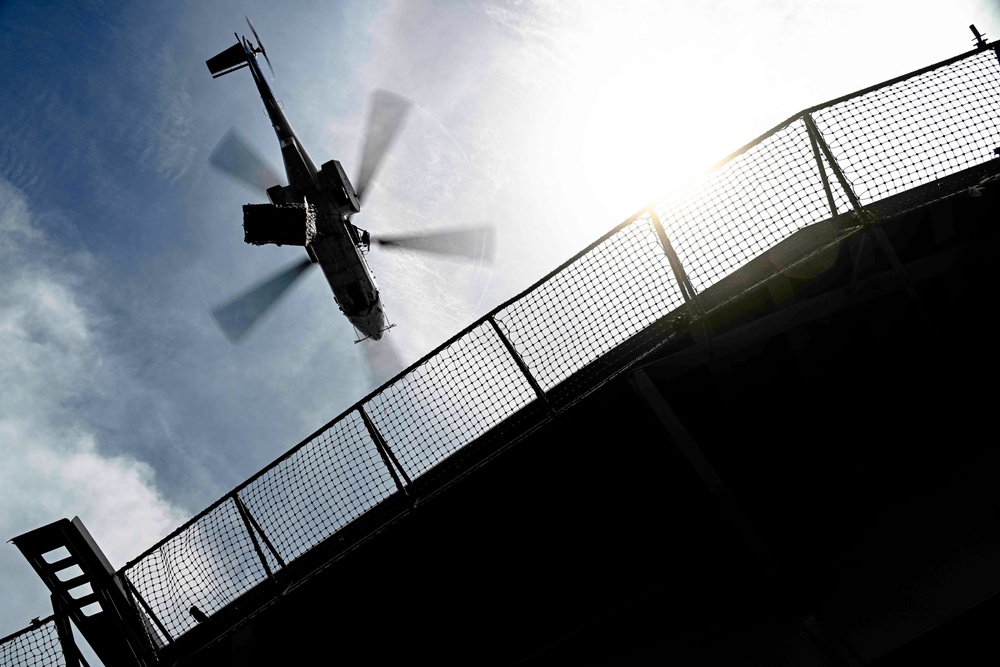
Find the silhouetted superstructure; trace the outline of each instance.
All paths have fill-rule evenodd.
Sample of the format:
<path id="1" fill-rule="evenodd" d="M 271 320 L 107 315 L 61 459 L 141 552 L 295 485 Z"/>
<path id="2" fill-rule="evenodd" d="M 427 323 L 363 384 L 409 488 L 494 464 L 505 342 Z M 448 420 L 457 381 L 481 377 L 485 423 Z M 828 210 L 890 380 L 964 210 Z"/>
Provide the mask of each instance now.
<path id="1" fill-rule="evenodd" d="M 242 665 L 328 661 L 428 661 L 437 664 L 632 664 L 654 660 L 684 664 L 890 665 L 923 662 L 961 664 L 1000 653 L 982 630 L 995 622 L 1000 576 L 996 450 L 988 385 L 996 371 L 991 311 L 1000 188 L 1000 62 L 996 46 L 982 42 L 971 52 L 797 114 L 726 159 L 689 189 L 639 212 L 521 295 L 504 304 L 354 406 L 114 575 L 158 646 L 150 651 L 162 665 Z"/>

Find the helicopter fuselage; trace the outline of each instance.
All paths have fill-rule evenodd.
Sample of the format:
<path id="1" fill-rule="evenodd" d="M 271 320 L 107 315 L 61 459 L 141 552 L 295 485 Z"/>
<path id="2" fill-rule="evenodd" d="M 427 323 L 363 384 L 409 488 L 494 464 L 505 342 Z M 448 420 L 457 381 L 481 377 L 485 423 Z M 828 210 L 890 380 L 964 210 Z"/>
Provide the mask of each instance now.
<path id="1" fill-rule="evenodd" d="M 288 182 L 287 186 L 276 185 L 267 190 L 268 198 L 273 206 L 306 205 L 314 215 L 315 233 L 308 236 L 303 244 L 312 262 L 319 264 L 331 288 L 338 306 L 360 335 L 360 339 L 380 339 L 389 327 L 379 291 L 365 255 L 369 247 L 366 241 L 367 234 L 352 224 L 351 217 L 362 209 L 355 189 L 338 161 L 330 160 L 318 169 L 301 143 L 263 76 L 256 57 L 263 49 L 253 47 L 247 38 L 237 36 L 238 44 L 230 49 L 234 52 L 239 47 L 251 72 L 279 143 Z"/>

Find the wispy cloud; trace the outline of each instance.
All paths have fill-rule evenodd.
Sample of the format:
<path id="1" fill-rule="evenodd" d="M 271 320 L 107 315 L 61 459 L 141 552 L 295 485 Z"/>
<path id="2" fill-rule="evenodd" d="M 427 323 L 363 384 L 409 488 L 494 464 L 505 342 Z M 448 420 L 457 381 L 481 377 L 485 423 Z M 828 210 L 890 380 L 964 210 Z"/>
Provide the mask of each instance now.
<path id="1" fill-rule="evenodd" d="M 93 315 L 79 293 L 81 276 L 94 268 L 93 257 L 61 249 L 32 222 L 30 210 L 22 194 L 4 181 L 0 182 L 0 300 L 0 420 L 0 536 L 5 540 L 58 519 L 80 516 L 116 568 L 180 524 L 188 513 L 161 498 L 152 467 L 126 454 L 107 454 L 85 417 L 74 407 L 100 391 L 102 383 L 111 379 L 92 326 Z M 18 552 L 8 544 L 0 553 L 5 603 L 0 609 L 0 635 L 18 629 L 34 616 L 48 614 L 48 593 Z"/>

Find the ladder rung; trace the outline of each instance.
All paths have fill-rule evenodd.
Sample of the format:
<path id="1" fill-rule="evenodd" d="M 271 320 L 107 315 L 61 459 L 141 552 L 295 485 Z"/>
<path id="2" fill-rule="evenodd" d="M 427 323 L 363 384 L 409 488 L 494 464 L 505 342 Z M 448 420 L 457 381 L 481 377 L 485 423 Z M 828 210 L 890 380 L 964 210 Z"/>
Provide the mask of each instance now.
<path id="1" fill-rule="evenodd" d="M 91 583 L 92 579 L 85 573 L 64 581 L 59 581 L 58 584 L 61 588 L 68 591 L 86 583 Z"/>
<path id="2" fill-rule="evenodd" d="M 71 555 L 58 561 L 51 563 L 45 563 L 44 567 L 54 572 L 56 572 L 65 569 L 73 565 L 78 565 L 79 563 L 78 559 Z"/>

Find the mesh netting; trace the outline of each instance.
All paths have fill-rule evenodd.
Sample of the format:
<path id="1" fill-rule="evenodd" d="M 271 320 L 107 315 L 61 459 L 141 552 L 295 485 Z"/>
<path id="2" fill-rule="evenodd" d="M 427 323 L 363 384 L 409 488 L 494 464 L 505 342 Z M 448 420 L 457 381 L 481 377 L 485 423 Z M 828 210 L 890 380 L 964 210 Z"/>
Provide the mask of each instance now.
<path id="1" fill-rule="evenodd" d="M 995 158 L 994 150 L 1000 146 L 1000 64 L 995 50 L 986 50 L 970 57 L 829 106 L 814 113 L 814 119 L 863 204 L 868 204 Z"/>
<path id="2" fill-rule="evenodd" d="M 438 352 L 376 395 L 364 407 L 408 476 L 414 479 L 464 445 L 470 442 L 536 398 L 529 384 L 490 325 L 482 323 Z"/>
<path id="3" fill-rule="evenodd" d="M 608 237 L 516 301 L 497 312 L 495 319 L 543 389 L 549 389 L 683 302 L 655 229 L 646 214 Z"/>
<path id="4" fill-rule="evenodd" d="M 45 621 L 0 640 L 0 664 L 4 667 L 48 667 L 63 666 L 67 664 L 62 649 L 54 619 L 51 618 Z"/>
<path id="5" fill-rule="evenodd" d="M 240 491 L 239 495 L 283 559 L 288 562 L 329 536 L 395 491 L 395 484 L 357 412 L 352 412 L 261 475 Z"/>
<path id="6" fill-rule="evenodd" d="M 831 217 L 831 210 L 820 174 L 817 156 L 811 145 L 805 123 L 799 120 L 785 126 L 738 155 L 711 173 L 707 179 L 686 193 L 658 204 L 655 209 L 695 290 L 701 291 L 805 226 Z M 840 188 L 833 189 L 837 210 L 849 208 L 849 199 Z M 829 170 L 824 159 L 823 168 Z"/>
<path id="7" fill-rule="evenodd" d="M 191 611 L 193 607 L 209 617 L 265 579 L 267 575 L 234 500 L 228 497 L 184 529 L 164 542 L 128 570 L 126 576 L 137 592 L 152 609 L 167 632 L 174 638 L 194 627 L 197 622 Z"/>

